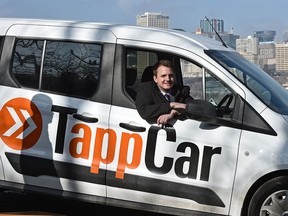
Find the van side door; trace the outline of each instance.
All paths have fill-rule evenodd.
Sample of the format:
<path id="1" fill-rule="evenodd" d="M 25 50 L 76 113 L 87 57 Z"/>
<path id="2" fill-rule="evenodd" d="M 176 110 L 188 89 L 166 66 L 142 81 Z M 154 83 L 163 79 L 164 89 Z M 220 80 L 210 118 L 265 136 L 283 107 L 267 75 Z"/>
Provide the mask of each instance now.
<path id="1" fill-rule="evenodd" d="M 23 184 L 25 189 L 29 185 L 36 190 L 40 188 L 48 193 L 54 192 L 78 197 L 78 193 L 96 197 L 99 202 L 105 202 L 106 194 L 106 167 L 105 162 L 97 166 L 99 155 L 98 149 L 105 144 L 105 140 L 97 139 L 103 131 L 109 128 L 108 122 L 111 103 L 111 92 L 114 54 L 115 46 L 115 37 L 111 32 L 101 29 L 69 27 L 61 27 L 50 25 L 14 25 L 8 30 L 3 49 L 7 51 L 3 58 L 10 61 L 1 61 L 1 74 L 3 78 L 0 83 L 1 99 L 1 156 L 4 166 L 5 180 L 14 183 Z"/>
<path id="2" fill-rule="evenodd" d="M 107 167 L 107 197 L 133 205 L 162 212 L 178 214 L 182 211 L 189 211 L 196 214 L 198 212 L 209 213 L 228 214 L 234 179 L 241 129 L 225 126 L 214 125 L 197 120 L 189 119 L 171 121 L 168 127 L 155 124 L 151 124 L 142 119 L 133 105 L 133 98 L 125 88 L 125 70 L 134 68 L 137 74 L 134 89 L 137 89 L 137 83 L 141 82 L 142 74 L 146 67 L 154 64 L 157 60 L 165 58 L 173 62 L 176 74 L 175 81 L 179 84 L 190 86 L 191 95 L 196 99 L 207 100 L 216 106 L 222 103 L 221 107 L 225 105 L 229 111 L 221 117 L 231 119 L 231 115 L 236 106 L 235 99 L 236 94 L 243 94 L 239 88 L 237 93 L 230 87 L 234 84 L 211 64 L 193 53 L 183 50 L 158 44 L 142 43 L 136 44 L 133 40 L 133 46 L 129 46 L 129 41 L 122 41 L 126 46 L 122 51 L 122 55 L 126 56 L 118 68 L 122 70 L 115 74 L 114 94 L 111 111 L 110 124 L 115 134 L 115 138 L 111 146 L 110 162 Z M 232 98 L 224 99 L 226 95 L 231 95 Z M 122 85 L 118 89 L 120 80 L 122 80 Z M 119 73 L 123 75 L 118 77 Z"/>

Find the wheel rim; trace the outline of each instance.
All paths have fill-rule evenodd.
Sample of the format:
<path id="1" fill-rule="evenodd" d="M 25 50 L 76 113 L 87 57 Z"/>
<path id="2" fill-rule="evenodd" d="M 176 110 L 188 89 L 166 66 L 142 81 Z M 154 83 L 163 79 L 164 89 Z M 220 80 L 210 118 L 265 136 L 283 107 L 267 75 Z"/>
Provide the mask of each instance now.
<path id="1" fill-rule="evenodd" d="M 260 211 L 260 216 L 288 216 L 288 190 L 280 190 L 282 191 L 278 191 L 272 194 L 264 201 Z"/>

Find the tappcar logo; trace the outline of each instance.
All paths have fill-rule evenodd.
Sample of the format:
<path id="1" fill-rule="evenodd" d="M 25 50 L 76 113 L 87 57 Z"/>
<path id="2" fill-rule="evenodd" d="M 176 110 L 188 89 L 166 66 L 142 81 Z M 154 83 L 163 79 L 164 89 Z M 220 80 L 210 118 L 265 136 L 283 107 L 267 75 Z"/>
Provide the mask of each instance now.
<path id="1" fill-rule="evenodd" d="M 41 114 L 39 110 L 35 104 L 31 101 L 27 99 L 23 98 L 15 98 L 5 103 L 0 112 L 0 136 L 4 143 L 11 148 L 17 150 L 23 150 L 28 149 L 35 145 L 39 138 L 41 134 L 42 128 L 42 119 Z"/>
<path id="2" fill-rule="evenodd" d="M 221 207 L 225 207 L 224 203 L 218 195 L 209 188 L 195 186 L 190 184 L 183 184 L 160 179 L 155 179 L 140 175 L 134 175 L 131 171 L 137 169 L 141 162 L 141 156 L 145 157 L 145 165 L 148 171 L 156 175 L 160 176 L 171 172 L 179 178 L 198 179 L 204 181 L 209 181 L 212 157 L 216 155 L 221 155 L 222 147 L 203 146 L 203 154 L 200 156 L 200 150 L 197 144 L 186 141 L 177 144 L 176 130 L 173 128 L 164 128 L 153 126 L 149 128 L 146 146 L 146 151 L 142 152 L 143 141 L 141 135 L 136 133 L 132 133 L 122 132 L 118 140 L 117 133 L 112 129 L 96 128 L 96 140 L 91 146 L 91 139 L 92 133 L 91 128 L 84 123 L 77 121 L 70 132 L 76 136 L 68 143 L 70 155 L 74 158 L 86 159 L 87 160 L 92 157 L 92 163 L 90 168 L 85 165 L 69 163 L 62 161 L 56 161 L 52 159 L 47 159 L 37 155 L 21 154 L 13 152 L 4 152 L 7 158 L 16 172 L 20 174 L 34 177 L 43 175 L 97 184 L 107 184 L 112 187 L 134 190 L 168 196 L 176 197 L 193 200 L 200 204 Z M 37 142 L 40 137 L 42 130 L 42 121 L 41 113 L 33 102 L 24 98 L 16 98 L 6 102 L 0 111 L 0 137 L 6 145 L 15 150 L 24 150 L 33 147 Z M 77 110 L 65 107 L 53 106 L 53 112 L 59 112 L 62 117 L 58 127 L 55 153 L 63 154 L 64 144 L 63 137 L 66 133 L 66 126 L 67 116 L 77 112 Z M 166 138 L 167 142 L 173 142 L 176 148 L 177 153 L 177 157 L 161 155 L 164 163 L 160 166 L 156 165 L 156 160 L 159 156 L 156 150 L 158 133 L 162 130 L 166 131 Z M 115 171 L 101 168 L 100 164 L 111 164 L 115 159 L 118 163 Z M 102 156 L 106 136 L 109 136 L 106 158 Z M 132 158 L 128 153 L 131 148 L 131 139 L 133 144 Z M 163 190 L 159 189 L 159 185 L 170 185 Z M 117 139 L 120 143 L 119 153 L 117 151 Z M 184 154 L 188 148 L 191 155 Z M 79 153 L 79 145 L 84 146 Z M 93 145 L 94 151 L 89 150 Z M 127 168 L 130 172 L 125 174 Z M 67 172 L 67 170 L 73 170 L 73 172 Z M 113 174 L 117 180 L 113 180 Z M 205 196 L 199 196 L 199 194 L 205 194 Z M 197 167 L 201 167 L 200 171 Z"/>

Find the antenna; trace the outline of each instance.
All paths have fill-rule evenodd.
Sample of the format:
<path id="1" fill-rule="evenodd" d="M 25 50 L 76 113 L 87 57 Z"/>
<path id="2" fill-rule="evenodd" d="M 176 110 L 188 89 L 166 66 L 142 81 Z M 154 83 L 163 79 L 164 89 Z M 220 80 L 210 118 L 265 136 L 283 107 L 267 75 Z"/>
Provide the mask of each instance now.
<path id="1" fill-rule="evenodd" d="M 205 17 L 206 19 L 209 23 L 216 34 L 218 38 L 219 38 L 222 43 L 222 44 L 224 47 L 228 47 L 221 37 L 220 36 L 210 21 L 207 17 L 206 15 Z"/>

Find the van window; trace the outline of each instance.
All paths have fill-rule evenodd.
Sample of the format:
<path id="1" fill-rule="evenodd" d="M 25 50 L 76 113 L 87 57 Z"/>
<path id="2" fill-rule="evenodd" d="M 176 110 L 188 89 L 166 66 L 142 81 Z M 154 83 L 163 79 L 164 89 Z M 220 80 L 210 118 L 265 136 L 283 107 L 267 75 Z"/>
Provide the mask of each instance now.
<path id="1" fill-rule="evenodd" d="M 174 63 L 175 75 L 175 83 L 182 84 L 190 87 L 190 95 L 195 99 L 203 99 L 210 102 L 218 109 L 220 114 L 219 117 L 231 118 L 235 104 L 235 94 L 211 72 L 204 68 L 199 63 L 185 59 L 171 53 L 166 53 L 155 50 L 139 50 L 130 48 L 126 50 L 125 89 L 132 99 L 136 98 L 137 91 L 139 83 L 153 80 L 153 72 L 152 67 L 159 59 L 167 59 Z"/>
<path id="2" fill-rule="evenodd" d="M 232 90 L 228 88 L 226 84 L 224 83 L 210 71 L 191 61 L 183 60 L 185 59 L 180 59 L 182 75 L 183 75 L 183 84 L 190 87 L 190 95 L 195 99 L 202 99 L 208 101 L 213 104 L 216 108 L 218 112 L 219 117 L 224 117 L 230 119 L 232 118 L 233 113 L 235 106 L 235 96 L 236 94 L 232 92 Z"/>
<path id="3" fill-rule="evenodd" d="M 21 86 L 24 87 L 38 89 L 54 93 L 58 93 L 70 96 L 85 98 L 90 98 L 98 86 L 100 71 L 102 46 L 97 44 L 81 43 L 72 42 L 33 40 L 23 39 L 17 39 L 14 54 L 12 72 L 15 77 Z M 43 47 L 45 47 L 44 58 L 43 58 Z"/>
<path id="4" fill-rule="evenodd" d="M 288 97 L 287 90 L 282 86 L 274 79 L 254 64 L 242 57 L 239 53 L 226 51 L 209 50 L 205 50 L 206 55 L 207 54 L 225 68 L 248 88 L 265 104 L 273 110 L 284 115 L 288 115 Z"/>
<path id="5" fill-rule="evenodd" d="M 128 50 L 126 54 L 126 69 L 133 69 L 137 71 L 137 81 L 140 82 L 141 82 L 142 75 L 145 70 L 148 66 L 152 66 L 158 61 L 158 57 L 157 53 L 152 51 L 132 50 Z"/>
<path id="6" fill-rule="evenodd" d="M 1 60 L 2 49 L 4 40 L 4 36 L 0 36 L 0 58 Z"/>
<path id="7" fill-rule="evenodd" d="M 43 69 L 43 76 L 41 90 L 54 91 L 65 94 L 69 95 L 82 97 L 86 98 L 91 96 L 97 87 L 98 82 L 100 73 L 101 45 L 69 42 L 48 41 L 46 47 L 45 53 L 45 57 Z"/>
<path id="8" fill-rule="evenodd" d="M 204 98 L 203 93 L 203 86 L 202 82 L 203 76 L 203 69 L 194 63 L 183 59 L 180 59 L 180 62 L 183 79 L 183 83 L 184 85 L 188 85 L 190 88 L 190 95 L 195 99 L 202 99 Z"/>
<path id="9" fill-rule="evenodd" d="M 30 88 L 38 89 L 39 87 L 40 70 L 43 47 L 44 42 L 43 40 L 39 40 L 18 39 L 16 42 L 13 59 L 12 72 L 17 81 L 19 82 L 20 86 Z"/>
<path id="10" fill-rule="evenodd" d="M 145 81 L 149 81 L 153 79 L 152 71 L 152 67 L 158 60 L 158 56 L 156 52 L 150 51 L 134 50 L 130 49 L 132 50 L 127 50 L 126 55 L 126 62 L 125 85 L 125 89 L 132 99 L 135 100 L 137 91 L 137 87 L 139 83 Z"/>
<path id="11" fill-rule="evenodd" d="M 159 50 L 140 50 L 136 48 L 128 48 L 126 51 L 126 56 L 125 89 L 128 94 L 133 99 L 135 98 L 139 83 L 143 82 L 152 81 L 153 79 L 153 67 L 158 60 L 165 59 L 170 60 L 173 64 L 175 68 L 175 83 L 182 84 L 182 78 L 181 71 L 179 67 L 179 57 L 171 53 L 163 52 Z M 136 76 L 135 74 L 136 71 Z"/>

